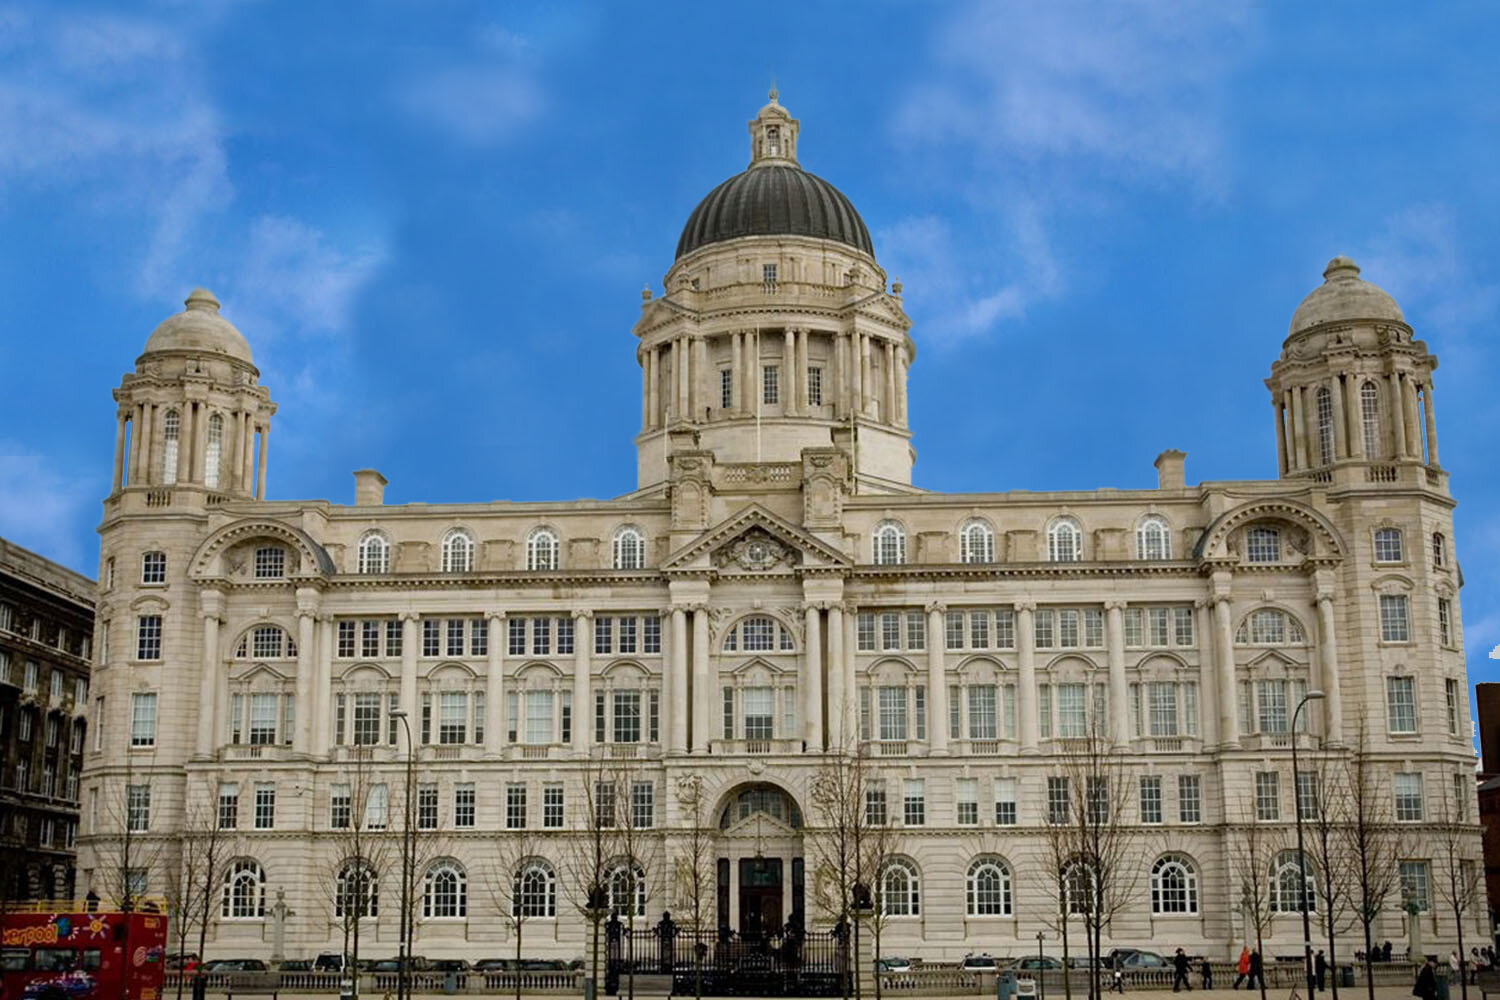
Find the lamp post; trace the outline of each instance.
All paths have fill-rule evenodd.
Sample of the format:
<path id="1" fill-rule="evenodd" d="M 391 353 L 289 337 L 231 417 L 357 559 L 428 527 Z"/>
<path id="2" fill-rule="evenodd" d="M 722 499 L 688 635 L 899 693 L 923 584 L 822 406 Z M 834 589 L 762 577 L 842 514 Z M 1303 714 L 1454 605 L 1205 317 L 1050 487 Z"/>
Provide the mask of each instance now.
<path id="1" fill-rule="evenodd" d="M 415 748 L 406 709 L 397 708 L 390 711 L 390 716 L 400 720 L 405 731 L 407 744 L 407 757 L 405 771 L 405 796 L 403 812 L 401 905 L 398 954 L 398 971 L 397 1000 L 405 1000 L 409 996 L 408 969 L 412 931 L 412 895 L 413 838 L 412 806 L 415 754 Z"/>
<path id="2" fill-rule="evenodd" d="M 1302 797 L 1297 758 L 1297 731 L 1298 717 L 1308 702 L 1326 698 L 1322 690 L 1310 690 L 1304 695 L 1294 710 L 1291 721 L 1291 732 L 1292 770 L 1294 798 L 1294 812 L 1299 872 L 1299 888 L 1303 933 L 1305 973 L 1310 997 L 1313 991 L 1314 980 L 1307 884 L 1307 874 L 1302 825 Z"/>
<path id="3" fill-rule="evenodd" d="M 1043 951 L 1043 944 L 1045 937 L 1045 932 L 1039 930 L 1036 935 L 1038 946 L 1037 982 L 1038 990 L 1038 1000 L 1045 1000 L 1045 988 L 1044 969 L 1045 962 Z M 1066 969 L 1063 974 L 1066 975 Z"/>

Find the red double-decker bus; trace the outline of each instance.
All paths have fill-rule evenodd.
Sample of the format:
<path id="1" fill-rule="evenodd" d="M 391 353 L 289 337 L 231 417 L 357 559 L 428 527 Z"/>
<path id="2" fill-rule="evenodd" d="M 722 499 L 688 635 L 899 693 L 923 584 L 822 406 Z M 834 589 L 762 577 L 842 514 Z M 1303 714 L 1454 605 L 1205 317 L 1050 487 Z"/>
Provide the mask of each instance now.
<path id="1" fill-rule="evenodd" d="M 77 902 L 42 901 L 0 913 L 0 1000 L 162 1000 L 167 923 L 166 913 L 145 909 L 132 912 L 94 911 Z"/>

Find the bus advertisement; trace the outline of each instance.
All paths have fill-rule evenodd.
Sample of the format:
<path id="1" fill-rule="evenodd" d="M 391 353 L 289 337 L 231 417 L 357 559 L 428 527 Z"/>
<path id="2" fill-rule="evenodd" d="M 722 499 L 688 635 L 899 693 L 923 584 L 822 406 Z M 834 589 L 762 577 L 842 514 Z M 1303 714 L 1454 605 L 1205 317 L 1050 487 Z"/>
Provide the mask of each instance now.
<path id="1" fill-rule="evenodd" d="M 0 912 L 0 1000 L 162 1000 L 167 917 L 159 912 L 93 912 L 80 905 L 74 909 L 48 910 L 43 907 L 73 904 L 42 903 L 29 905 L 28 912 Z"/>

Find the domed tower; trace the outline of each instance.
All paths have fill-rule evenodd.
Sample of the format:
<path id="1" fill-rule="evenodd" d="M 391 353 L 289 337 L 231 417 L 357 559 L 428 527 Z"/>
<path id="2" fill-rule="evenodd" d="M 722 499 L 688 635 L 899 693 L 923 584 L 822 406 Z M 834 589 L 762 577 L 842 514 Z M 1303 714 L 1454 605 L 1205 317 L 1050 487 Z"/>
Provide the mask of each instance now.
<path id="1" fill-rule="evenodd" d="M 219 313 L 220 304 L 210 292 L 198 287 L 186 298 L 184 311 L 166 318 L 150 335 L 132 373 L 127 373 L 113 396 L 118 403 L 112 498 L 138 490 L 149 491 L 148 506 L 219 502 L 227 498 L 264 499 L 267 442 L 271 417 L 276 409 L 265 388 L 257 384 L 259 374 L 244 336 Z"/>
<path id="2" fill-rule="evenodd" d="M 1397 303 L 1385 291 L 1359 277 L 1360 269 L 1347 257 L 1337 256 L 1325 268 L 1323 284 L 1311 291 L 1295 311 L 1283 349 L 1266 382 L 1275 412 L 1279 476 L 1348 485 L 1402 482 L 1445 490 L 1447 481 L 1439 463 L 1432 380 L 1438 360 L 1415 338 Z"/>
<path id="3" fill-rule="evenodd" d="M 780 105 L 775 91 L 750 124 L 751 153 L 749 167 L 710 190 L 686 220 L 660 300 L 643 290 L 643 311 L 634 329 L 643 373 L 642 430 L 637 439 L 639 487 L 649 487 L 667 480 L 670 454 L 686 449 L 712 453 L 717 464 L 801 462 L 803 449 L 839 447 L 850 456 L 856 492 L 909 490 L 913 455 L 907 422 L 906 381 L 915 350 L 896 284 L 889 293 L 866 226 L 848 199 L 831 184 L 799 166 L 800 123 Z"/>

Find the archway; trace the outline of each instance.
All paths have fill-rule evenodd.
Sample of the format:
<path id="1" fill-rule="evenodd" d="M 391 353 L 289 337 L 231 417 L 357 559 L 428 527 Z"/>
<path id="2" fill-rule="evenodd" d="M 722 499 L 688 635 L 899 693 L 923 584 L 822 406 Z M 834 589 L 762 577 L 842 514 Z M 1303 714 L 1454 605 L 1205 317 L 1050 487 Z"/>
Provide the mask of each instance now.
<path id="1" fill-rule="evenodd" d="M 747 782 L 733 787 L 721 799 L 717 814 L 719 836 L 716 871 L 717 924 L 721 931 L 728 929 L 746 941 L 766 940 L 791 925 L 806 927 L 805 863 L 802 832 L 802 812 L 794 797 L 783 787 L 769 782 Z"/>

